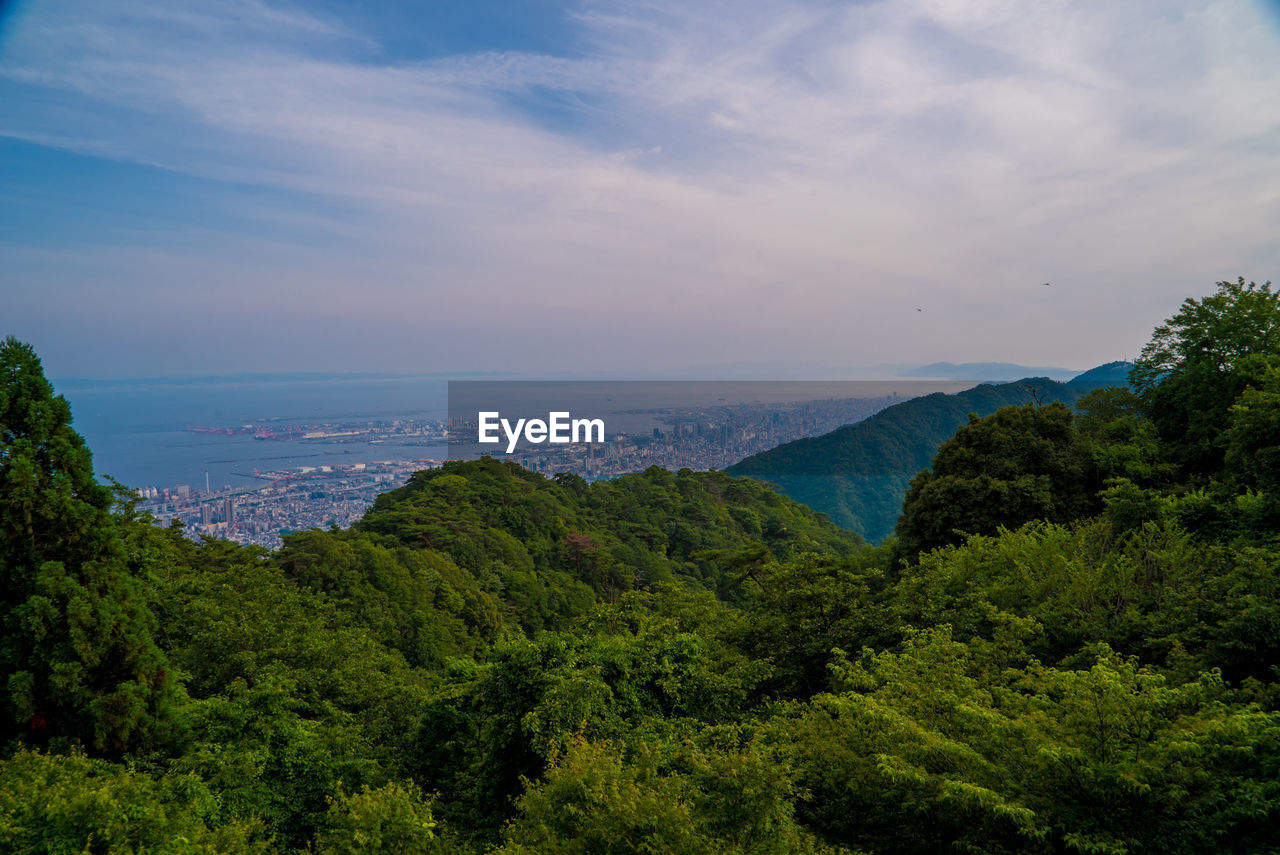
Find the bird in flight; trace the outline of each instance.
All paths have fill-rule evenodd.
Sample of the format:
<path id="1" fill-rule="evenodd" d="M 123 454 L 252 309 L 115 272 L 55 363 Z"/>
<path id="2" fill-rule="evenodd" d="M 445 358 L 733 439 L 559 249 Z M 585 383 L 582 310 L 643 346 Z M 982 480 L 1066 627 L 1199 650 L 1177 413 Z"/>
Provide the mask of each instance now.
<path id="1" fill-rule="evenodd" d="M 917 312 L 923 312 L 923 309 L 921 308 L 917 308 Z"/>
<path id="2" fill-rule="evenodd" d="M 1043 283 L 1044 287 L 1051 287 L 1051 283 L 1048 282 L 1044 282 L 1046 283 Z"/>

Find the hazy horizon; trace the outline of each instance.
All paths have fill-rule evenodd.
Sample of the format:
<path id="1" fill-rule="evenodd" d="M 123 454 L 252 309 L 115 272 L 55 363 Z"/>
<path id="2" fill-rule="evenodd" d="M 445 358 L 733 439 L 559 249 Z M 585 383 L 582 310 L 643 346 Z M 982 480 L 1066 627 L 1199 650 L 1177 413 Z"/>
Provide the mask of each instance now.
<path id="1" fill-rule="evenodd" d="M 414 379 L 454 380 L 459 379 L 568 380 L 703 380 L 761 381 L 942 379 L 989 380 L 980 369 L 959 376 L 965 365 L 998 367 L 1000 376 L 1016 371 L 1018 379 L 1036 375 L 1071 377 L 1119 360 L 1109 360 L 1086 368 L 1070 368 L 1058 366 L 1030 366 L 1001 362 L 979 363 L 884 364 L 868 366 L 829 366 L 746 363 L 688 366 L 677 371 L 658 372 L 667 376 L 632 377 L 625 371 L 576 370 L 572 372 L 521 371 L 513 369 L 429 372 L 383 372 L 253 371 L 224 374 L 186 374 L 95 377 L 49 376 L 54 385 L 158 385 L 299 382 L 351 382 Z M 929 374 L 921 371 L 936 365 L 948 365 L 952 370 Z"/>

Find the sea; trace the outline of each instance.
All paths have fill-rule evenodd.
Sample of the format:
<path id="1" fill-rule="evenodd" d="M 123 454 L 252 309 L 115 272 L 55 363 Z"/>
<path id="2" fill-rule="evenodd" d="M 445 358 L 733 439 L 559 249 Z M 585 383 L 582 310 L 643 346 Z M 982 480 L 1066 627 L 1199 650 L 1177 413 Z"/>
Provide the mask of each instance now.
<path id="1" fill-rule="evenodd" d="M 407 442 L 264 441 L 247 434 L 228 435 L 190 431 L 190 427 L 235 428 L 248 425 L 272 427 L 396 419 L 444 420 L 447 413 L 447 382 L 438 376 L 419 377 L 304 377 L 110 381 L 54 380 L 54 387 L 71 405 L 74 428 L 85 437 L 94 458 L 95 471 L 133 487 L 189 485 L 202 490 L 207 480 L 212 489 L 263 482 L 253 472 L 387 460 L 443 459 L 445 445 Z"/>

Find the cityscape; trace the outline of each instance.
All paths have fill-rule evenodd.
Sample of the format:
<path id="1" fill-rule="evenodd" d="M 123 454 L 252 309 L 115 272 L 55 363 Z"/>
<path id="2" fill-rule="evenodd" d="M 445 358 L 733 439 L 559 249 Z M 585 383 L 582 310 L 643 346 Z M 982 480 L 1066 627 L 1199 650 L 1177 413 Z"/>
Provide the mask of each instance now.
<path id="1" fill-rule="evenodd" d="M 857 423 L 901 399 L 894 393 L 886 396 L 777 403 L 754 403 L 628 411 L 624 414 L 649 423 L 642 429 L 633 428 L 608 435 L 607 442 L 560 445 L 519 445 L 511 457 L 523 467 L 544 474 L 570 472 L 591 480 L 614 477 L 656 466 L 673 471 L 683 468 L 698 470 L 720 470 L 752 455 L 797 439 L 822 435 L 847 424 Z M 474 427 L 467 423 L 462 431 L 469 437 L 474 436 Z M 460 444 L 450 441 L 451 457 Z M 453 424 L 450 431 L 457 433 L 459 425 Z"/>
<path id="2" fill-rule="evenodd" d="M 197 489 L 184 483 L 168 487 L 146 487 L 138 489 L 139 509 L 151 514 L 159 525 L 167 525 L 179 520 L 188 536 L 217 538 L 274 549 L 281 544 L 281 534 L 318 527 L 347 527 L 359 519 L 379 494 L 402 484 L 415 471 L 441 465 L 438 459 L 423 458 L 412 460 L 389 460 L 341 465 L 324 465 L 267 473 L 263 477 L 275 476 L 265 485 Z"/>
<path id="3" fill-rule="evenodd" d="M 167 525 L 179 520 L 188 536 L 217 538 L 272 548 L 280 546 L 282 534 L 317 527 L 347 527 L 360 518 L 378 495 L 403 483 L 415 471 L 440 465 L 441 460 L 427 453 L 441 448 L 447 437 L 443 421 L 417 418 L 354 418 L 314 423 L 266 417 L 237 425 L 187 425 L 186 432 L 211 437 L 224 436 L 239 442 L 247 438 L 266 443 L 284 443 L 303 449 L 303 453 L 279 454 L 279 459 L 315 456 L 330 463 L 263 469 L 245 463 L 230 473 L 249 484 L 213 486 L 206 471 L 204 485 L 145 486 L 137 489 L 140 509 L 152 515 L 158 524 Z M 402 455 L 383 459 L 338 462 L 334 457 L 334 445 L 375 452 L 385 444 L 399 450 Z M 422 447 L 422 456 L 404 456 L 405 448 Z"/>
<path id="4" fill-rule="evenodd" d="M 896 393 L 878 397 L 648 409 L 625 412 L 630 428 L 612 433 L 604 444 L 520 446 L 512 455 L 496 454 L 544 475 L 571 472 L 590 480 L 610 478 L 656 466 L 668 469 L 721 469 L 751 455 L 803 437 L 816 436 L 862 420 L 901 399 Z M 277 548 L 286 533 L 317 527 L 348 527 L 360 518 L 379 494 L 402 484 L 416 471 L 442 465 L 442 458 L 426 455 L 266 469 L 245 465 L 233 474 L 251 483 L 212 485 L 206 472 L 205 483 L 138 487 L 139 508 L 164 526 L 179 522 L 188 536 L 222 539 L 269 548 Z M 303 446 L 338 443 L 373 451 L 388 443 L 401 450 L 418 445 L 425 451 L 439 449 L 448 441 L 448 458 L 472 458 L 494 451 L 474 444 L 474 422 L 425 419 L 349 419 L 307 424 L 264 418 L 245 424 L 226 426 L 188 425 L 189 433 Z"/>

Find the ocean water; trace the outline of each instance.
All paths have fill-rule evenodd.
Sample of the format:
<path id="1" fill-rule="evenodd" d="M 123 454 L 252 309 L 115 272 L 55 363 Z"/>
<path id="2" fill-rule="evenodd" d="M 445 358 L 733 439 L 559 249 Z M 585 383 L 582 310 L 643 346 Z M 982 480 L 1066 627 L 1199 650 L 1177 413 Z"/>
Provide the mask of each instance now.
<path id="1" fill-rule="evenodd" d="M 395 444 L 390 442 L 266 441 L 247 436 L 189 432 L 187 426 L 236 427 L 268 419 L 280 424 L 313 424 L 375 419 L 444 419 L 447 409 L 447 385 L 441 378 L 386 378 L 163 382 L 94 383 L 82 381 L 54 381 L 55 388 L 71 404 L 74 427 L 84 436 L 94 456 L 95 471 L 132 486 L 172 486 L 181 482 L 203 490 L 206 470 L 212 487 L 260 483 L 253 470 L 271 470 L 394 459 L 443 458 L 446 450 L 442 445 Z"/>

